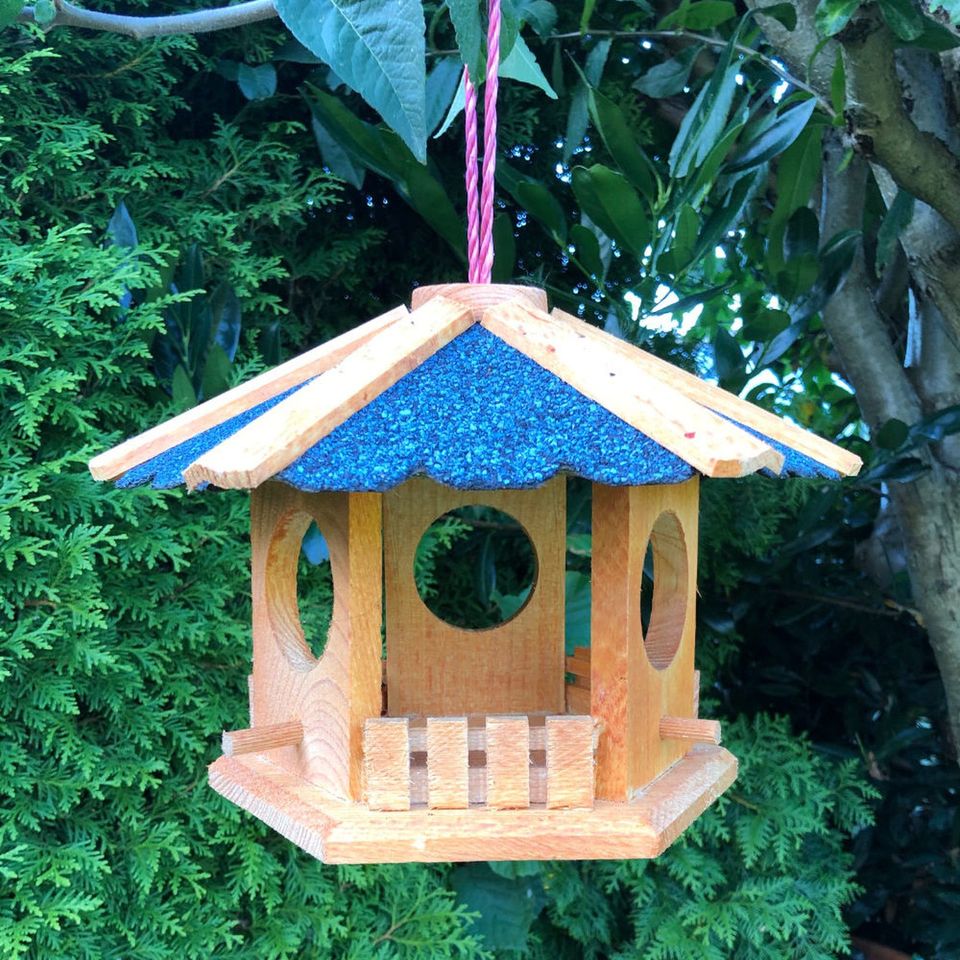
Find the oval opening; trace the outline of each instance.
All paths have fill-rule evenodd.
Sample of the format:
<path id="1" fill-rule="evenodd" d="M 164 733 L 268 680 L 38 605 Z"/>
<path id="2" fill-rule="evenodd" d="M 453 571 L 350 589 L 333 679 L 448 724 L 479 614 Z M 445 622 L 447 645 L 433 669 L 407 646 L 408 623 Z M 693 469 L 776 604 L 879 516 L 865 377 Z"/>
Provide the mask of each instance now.
<path id="1" fill-rule="evenodd" d="M 297 565 L 297 601 L 298 617 L 305 643 L 314 658 L 320 659 L 325 649 L 333 608 L 333 580 L 327 543 L 315 521 L 311 521 L 302 537 Z"/>
<path id="2" fill-rule="evenodd" d="M 640 602 L 645 652 L 649 661 L 656 669 L 664 670 L 673 662 L 682 640 L 688 605 L 688 565 L 687 550 L 682 528 L 677 516 L 672 511 L 664 511 L 657 519 L 652 529 L 645 557 Z"/>
<path id="3" fill-rule="evenodd" d="M 517 617 L 529 601 L 536 584 L 537 561 L 533 545 L 527 532 L 516 518 L 493 507 L 478 504 L 461 507 L 443 514 L 429 525 L 418 543 L 414 565 L 414 578 L 421 599 L 434 616 L 450 626 L 468 630 L 492 629 Z"/>

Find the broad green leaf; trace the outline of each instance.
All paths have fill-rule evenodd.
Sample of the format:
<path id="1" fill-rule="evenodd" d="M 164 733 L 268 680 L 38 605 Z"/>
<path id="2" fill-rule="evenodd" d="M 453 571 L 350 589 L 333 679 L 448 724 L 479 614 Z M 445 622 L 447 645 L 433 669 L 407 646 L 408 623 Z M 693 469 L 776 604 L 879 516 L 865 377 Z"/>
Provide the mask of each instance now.
<path id="1" fill-rule="evenodd" d="M 785 262 L 784 266 L 778 273 L 776 278 L 778 291 L 789 301 L 793 301 L 812 287 L 818 277 L 820 267 L 816 255 L 807 253 L 790 258 Z"/>
<path id="2" fill-rule="evenodd" d="M 792 31 L 796 28 L 797 20 L 797 14 L 796 7 L 793 3 L 785 2 L 773 4 L 769 6 L 755 8 L 754 13 L 771 17 L 779 21 L 788 31 Z"/>
<path id="3" fill-rule="evenodd" d="M 521 23 L 529 23 L 536 34 L 542 38 L 548 36 L 553 30 L 556 25 L 558 13 L 555 5 L 548 0 L 516 0 L 514 7 L 517 16 Z"/>
<path id="4" fill-rule="evenodd" d="M 428 134 L 432 134 L 443 119 L 448 110 L 462 77 L 462 66 L 455 58 L 447 57 L 439 60 L 428 76 L 426 83 L 426 127 Z"/>
<path id="5" fill-rule="evenodd" d="M 895 418 L 890 418 L 876 432 L 873 439 L 876 445 L 884 449 L 895 450 L 901 447 L 907 440 L 910 431 L 907 423 Z"/>
<path id="6" fill-rule="evenodd" d="M 111 243 L 115 246 L 126 248 L 135 248 L 138 244 L 137 229 L 125 203 L 120 201 L 110 219 L 107 226 L 107 233 Z"/>
<path id="7" fill-rule="evenodd" d="M 924 32 L 924 18 L 911 0 L 878 0 L 878 4 L 885 21 L 895 35 L 905 41 L 912 41 L 918 39 Z"/>
<path id="8" fill-rule="evenodd" d="M 207 400 L 223 392 L 228 387 L 231 365 L 230 360 L 222 347 L 216 343 L 211 346 L 204 365 L 201 391 L 199 399 Z"/>
<path id="9" fill-rule="evenodd" d="M 716 370 L 720 385 L 735 392 L 739 392 L 746 380 L 746 359 L 737 340 L 727 331 L 722 328 L 717 328 L 712 342 Z"/>
<path id="10" fill-rule="evenodd" d="M 423 8 L 419 0 L 276 0 L 277 13 L 296 38 L 331 67 L 343 81 L 362 96 L 398 135 L 421 164 L 426 160 L 425 79 L 425 49 Z"/>
<path id="11" fill-rule="evenodd" d="M 596 4 L 596 0 L 583 0 L 583 5 L 579 25 L 581 34 L 587 34 L 591 18 Z"/>
<path id="12" fill-rule="evenodd" d="M 655 98 L 667 97 L 681 92 L 686 85 L 694 62 L 703 48 L 698 45 L 688 47 L 675 57 L 654 66 L 633 83 L 633 87 L 648 97 Z"/>
<path id="13" fill-rule="evenodd" d="M 599 86 L 612 41 L 608 39 L 602 39 L 592 48 L 587 56 L 583 70 L 583 77 L 578 77 L 576 88 L 571 97 L 563 148 L 563 162 L 567 163 L 576 149 L 580 146 L 586 133 L 588 123 L 590 87 Z"/>
<path id="14" fill-rule="evenodd" d="M 742 335 L 750 340 L 768 342 L 788 328 L 791 322 L 790 315 L 785 311 L 777 309 L 764 309 L 743 323 Z"/>
<path id="15" fill-rule="evenodd" d="M 0 29 L 3 29 L 16 21 L 24 6 L 23 0 L 0 0 Z"/>
<path id="16" fill-rule="evenodd" d="M 914 197 L 905 191 L 899 189 L 878 230 L 876 256 L 876 264 L 881 267 L 886 266 L 890 261 L 902 231 L 907 227 L 912 219 L 914 211 Z"/>
<path id="17" fill-rule="evenodd" d="M 677 29 L 708 30 L 736 16 L 736 9 L 734 4 L 728 0 L 699 0 L 689 4 L 683 4 L 676 10 L 667 15 L 659 23 L 656 29 Z"/>
<path id="18" fill-rule="evenodd" d="M 277 78 L 275 67 L 269 63 L 253 66 L 241 62 L 237 70 L 237 83 L 244 96 L 250 101 L 270 98 L 276 92 Z"/>
<path id="19" fill-rule="evenodd" d="M 518 203 L 538 220 L 546 226 L 552 237 L 559 243 L 564 243 L 566 239 L 566 218 L 560 204 L 544 185 L 534 180 L 525 180 L 518 183 L 515 190 L 515 195 Z"/>
<path id="20" fill-rule="evenodd" d="M 821 143 L 823 127 L 808 125 L 793 144 L 780 157 L 777 167 L 777 197 L 769 225 L 767 258 L 768 264 L 774 273 L 783 265 L 782 240 L 786 224 L 795 211 L 809 202 L 815 184 L 819 181 L 822 161 Z"/>
<path id="21" fill-rule="evenodd" d="M 834 36 L 844 28 L 861 4 L 862 0 L 820 0 L 815 13 L 815 24 L 819 32 L 826 37 Z"/>
<path id="22" fill-rule="evenodd" d="M 56 16 L 56 7 L 53 0 L 37 0 L 34 4 L 34 19 L 38 25 L 43 26 L 52 23 Z"/>
<path id="23" fill-rule="evenodd" d="M 807 124 L 816 106 L 816 101 L 811 98 L 788 109 L 782 114 L 752 142 L 744 146 L 726 167 L 726 172 L 738 172 L 765 163 L 784 151 L 795 141 Z"/>
<path id="24" fill-rule="evenodd" d="M 482 936 L 486 947 L 491 950 L 521 950 L 525 948 L 530 928 L 545 904 L 542 885 L 538 875 L 520 876 L 510 879 L 493 872 L 486 863 L 470 863 L 454 867 L 449 875 L 449 881 L 459 900 L 474 916 L 470 927 Z"/>
<path id="25" fill-rule="evenodd" d="M 738 65 L 734 64 L 726 68 L 717 80 L 716 74 L 702 89 L 682 122 L 669 156 L 669 163 L 672 174 L 677 178 L 686 177 L 693 168 L 704 160 L 723 135 L 727 124 L 727 118 L 737 87 L 736 78 L 739 71 Z"/>
<path id="26" fill-rule="evenodd" d="M 664 314 L 682 314 L 703 303 L 708 302 L 726 291 L 727 286 L 717 286 L 688 295 L 649 312 L 646 316 L 656 316 Z"/>
<path id="27" fill-rule="evenodd" d="M 591 90 L 589 106 L 592 119 L 608 151 L 630 183 L 648 197 L 655 198 L 658 192 L 657 179 L 655 169 L 636 139 L 619 107 L 596 90 Z"/>
<path id="28" fill-rule="evenodd" d="M 590 646 L 591 594 L 591 582 L 589 577 L 578 571 L 568 570 L 565 574 L 565 650 L 571 655 L 576 647 Z"/>
<path id="29" fill-rule="evenodd" d="M 581 224 L 574 224 L 570 230 L 570 241 L 574 244 L 577 261 L 593 276 L 600 280 L 604 278 L 605 270 L 601 255 L 599 241 L 596 235 L 587 227 Z"/>
<path id="30" fill-rule="evenodd" d="M 816 257 L 819 246 L 819 221 L 814 211 L 806 207 L 801 207 L 793 214 L 788 222 L 784 242 L 784 250 L 786 257 L 791 258 L 806 255 Z"/>
<path id="31" fill-rule="evenodd" d="M 171 390 L 175 407 L 179 413 L 197 405 L 197 397 L 189 375 L 181 363 L 175 368 L 172 379 Z"/>
<path id="32" fill-rule="evenodd" d="M 364 166 L 360 163 L 356 163 L 351 156 L 327 130 L 315 115 L 311 117 L 312 130 L 324 163 L 332 173 L 358 189 L 362 188 L 364 180 Z"/>
<path id="33" fill-rule="evenodd" d="M 499 77 L 516 80 L 536 86 L 553 99 L 557 99 L 557 95 L 543 73 L 522 37 L 517 37 L 512 53 L 500 64 Z M 446 132 L 465 106 L 465 90 L 462 77 L 461 81 L 442 125 L 433 137 L 438 138 Z"/>
<path id="34" fill-rule="evenodd" d="M 468 68 L 473 82 L 479 83 L 485 72 L 484 43 L 484 33 L 478 0 L 447 0 L 447 8 L 453 25 L 461 62 Z"/>
<path id="35" fill-rule="evenodd" d="M 540 875 L 543 871 L 543 865 L 537 861 L 493 861 L 488 863 L 489 868 L 496 874 L 507 879 L 515 879 Z"/>
<path id="36" fill-rule="evenodd" d="M 915 40 L 902 44 L 906 46 L 912 46 L 937 52 L 943 52 L 960 47 L 960 36 L 945 26 L 927 17 L 923 17 L 923 32 Z"/>
<path id="37" fill-rule="evenodd" d="M 572 173 L 573 190 L 583 210 L 597 225 L 623 248 L 639 258 L 650 241 L 651 232 L 649 221 L 640 199 L 633 188 L 623 176 L 602 165 L 596 165 L 590 168 L 576 167 Z"/>
<path id="38" fill-rule="evenodd" d="M 271 57 L 275 61 L 293 62 L 303 64 L 316 65 L 323 62 L 314 54 L 293 37 L 289 37 Z"/>
<path id="39" fill-rule="evenodd" d="M 766 169 L 761 167 L 741 177 L 730 192 L 726 203 L 717 206 L 709 216 L 700 234 L 692 259 L 696 261 L 710 253 L 723 238 L 726 233 L 734 228 L 739 221 L 741 213 L 749 198 L 766 180 Z"/>
<path id="40" fill-rule="evenodd" d="M 932 441 L 937 442 L 947 436 L 960 432 L 960 405 L 955 405 L 939 410 L 925 417 L 910 428 L 911 438 L 921 438 Z"/>

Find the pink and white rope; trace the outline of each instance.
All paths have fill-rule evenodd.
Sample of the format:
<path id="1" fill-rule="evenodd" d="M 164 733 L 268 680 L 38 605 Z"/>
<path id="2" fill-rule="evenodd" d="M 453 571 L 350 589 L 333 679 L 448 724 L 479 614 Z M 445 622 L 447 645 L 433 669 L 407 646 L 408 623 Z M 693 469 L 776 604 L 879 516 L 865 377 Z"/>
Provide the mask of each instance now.
<path id="1" fill-rule="evenodd" d="M 482 179 L 478 198 L 478 162 L 479 142 L 476 91 L 469 77 L 469 71 L 465 69 L 465 122 L 468 260 L 468 280 L 472 283 L 490 283 L 494 258 L 493 241 L 494 197 L 497 142 L 497 115 L 498 73 L 500 54 L 501 9 L 500 0 L 488 0 L 487 60 L 484 95 L 484 123 Z"/>

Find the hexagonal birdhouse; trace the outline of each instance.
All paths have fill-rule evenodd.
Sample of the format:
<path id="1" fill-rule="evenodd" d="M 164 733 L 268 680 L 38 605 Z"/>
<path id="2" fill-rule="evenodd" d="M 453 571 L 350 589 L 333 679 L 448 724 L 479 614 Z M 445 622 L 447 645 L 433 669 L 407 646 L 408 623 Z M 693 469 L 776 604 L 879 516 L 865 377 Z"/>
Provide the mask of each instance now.
<path id="1" fill-rule="evenodd" d="M 208 768 L 213 788 L 315 856 L 330 862 L 653 857 L 665 849 L 736 777 L 737 760 L 720 745 L 719 723 L 698 717 L 699 681 L 694 667 L 699 478 L 763 473 L 831 477 L 857 472 L 858 457 L 561 311 L 548 312 L 545 292 L 528 287 L 459 284 L 416 289 L 411 311 L 402 306 L 101 454 L 90 463 L 93 476 L 127 485 L 239 488 L 251 491 L 252 649 L 249 728 L 223 734 L 223 755 Z M 483 630 L 443 621 L 423 602 L 415 577 L 418 544 L 436 519 L 467 507 L 500 511 L 530 547 L 532 583 L 500 624 Z M 567 476 L 592 483 L 591 645 L 564 650 Z M 298 566 L 304 534 L 315 524 L 326 540 L 332 577 L 332 612 L 325 638 L 309 637 L 298 601 Z M 653 596 L 644 598 L 644 563 L 653 557 Z"/>

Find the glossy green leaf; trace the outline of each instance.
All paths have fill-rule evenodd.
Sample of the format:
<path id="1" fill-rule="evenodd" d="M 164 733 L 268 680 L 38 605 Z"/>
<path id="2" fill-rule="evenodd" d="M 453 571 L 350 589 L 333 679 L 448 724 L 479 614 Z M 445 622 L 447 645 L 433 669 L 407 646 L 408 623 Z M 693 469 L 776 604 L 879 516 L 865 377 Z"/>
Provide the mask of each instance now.
<path id="1" fill-rule="evenodd" d="M 421 164 L 426 160 L 425 77 L 425 50 L 423 9 L 419 0 L 276 0 L 277 13 L 296 38 L 331 67 L 343 81 L 362 96 L 398 135 Z"/>
<path id="2" fill-rule="evenodd" d="M 767 258 L 768 264 L 775 273 L 783 263 L 782 240 L 786 224 L 795 211 L 809 202 L 815 185 L 819 182 L 822 160 L 821 146 L 823 127 L 808 125 L 793 144 L 782 154 L 777 165 L 777 197 L 769 224 Z"/>
<path id="3" fill-rule="evenodd" d="M 953 405 L 930 414 L 911 427 L 911 437 L 924 439 L 936 442 L 943 440 L 946 436 L 960 432 L 960 405 Z"/>
<path id="4" fill-rule="evenodd" d="M 744 322 L 742 333 L 745 338 L 755 341 L 767 342 L 772 340 L 789 327 L 791 322 L 790 315 L 785 311 L 777 309 L 764 309 Z"/>
<path id="5" fill-rule="evenodd" d="M 722 328 L 718 328 L 715 333 L 712 344 L 717 375 L 720 383 L 724 388 L 739 392 L 746 380 L 746 359 L 736 338 Z"/>
<path id="6" fill-rule="evenodd" d="M 755 13 L 771 17 L 777 20 L 788 30 L 792 31 L 796 28 L 797 22 L 797 12 L 796 7 L 793 3 L 785 2 L 772 4 L 768 6 L 755 8 Z"/>
<path id="7" fill-rule="evenodd" d="M 795 141 L 807 124 L 816 106 L 816 101 L 812 98 L 787 109 L 752 142 L 744 146 L 726 167 L 727 172 L 738 172 L 765 163 L 784 151 Z"/>
<path id="8" fill-rule="evenodd" d="M 240 63 L 237 70 L 237 83 L 246 100 L 260 100 L 269 98 L 276 92 L 277 80 L 276 70 L 273 64 L 267 63 L 256 66 Z"/>
<path id="9" fill-rule="evenodd" d="M 691 294 L 647 313 L 646 316 L 656 316 L 666 314 L 682 314 L 692 309 L 696 306 L 709 301 L 727 291 L 727 286 L 720 285 Z"/>
<path id="10" fill-rule="evenodd" d="M 493 228 L 494 256 L 494 261 L 492 273 L 492 283 L 509 283 L 513 278 L 516 253 L 516 246 L 513 222 L 508 214 L 501 212 L 495 216 Z"/>
<path id="11" fill-rule="evenodd" d="M 912 41 L 918 39 L 924 32 L 924 18 L 914 4 L 913 0 L 876 0 L 885 21 L 895 35 L 905 41 Z"/>
<path id="12" fill-rule="evenodd" d="M 7 27 L 16 21 L 24 6 L 23 0 L 0 0 L 0 29 Z"/>
<path id="13" fill-rule="evenodd" d="M 893 418 L 886 421 L 876 432 L 873 439 L 877 446 L 890 450 L 899 449 L 906 441 L 910 432 L 908 425 L 899 419 Z"/>
<path id="14" fill-rule="evenodd" d="M 453 26 L 461 62 L 466 66 L 475 82 L 482 78 L 485 72 L 484 41 L 484 31 L 481 19 L 479 0 L 447 0 L 447 7 Z"/>
<path id="15" fill-rule="evenodd" d="M 788 259 L 777 275 L 777 290 L 789 301 L 793 301 L 812 287 L 819 274 L 819 262 L 814 254 L 803 254 Z"/>
<path id="16" fill-rule="evenodd" d="M 591 582 L 589 577 L 579 571 L 569 570 L 565 572 L 565 650 L 570 655 L 576 647 L 590 645 L 591 595 Z"/>
<path id="17" fill-rule="evenodd" d="M 641 256 L 650 239 L 651 233 L 649 220 L 640 199 L 633 188 L 623 176 L 602 165 L 596 165 L 590 168 L 576 167 L 572 173 L 573 190 L 583 210 L 597 225 L 623 248 L 637 257 Z"/>
<path id="18" fill-rule="evenodd" d="M 899 189 L 879 227 L 877 237 L 876 260 L 877 265 L 881 267 L 885 266 L 891 261 L 897 243 L 902 232 L 909 224 L 913 217 L 915 202 L 913 197 L 905 191 Z"/>
<path id="19" fill-rule="evenodd" d="M 582 224 L 574 224 L 570 230 L 570 240 L 574 245 L 576 258 L 586 269 L 590 275 L 602 280 L 606 272 L 601 255 L 599 240 L 594 232 Z"/>
<path id="20" fill-rule="evenodd" d="M 558 16 L 556 6 L 549 0 L 516 0 L 514 5 L 516 14 L 521 23 L 529 23 L 536 34 L 541 37 L 547 37 L 555 28 Z"/>
<path id="21" fill-rule="evenodd" d="M 820 0 L 815 13 L 815 24 L 819 33 L 827 38 L 835 35 L 844 28 L 861 4 L 862 0 Z"/>
<path id="22" fill-rule="evenodd" d="M 802 207 L 793 214 L 788 222 L 784 242 L 784 251 L 787 258 L 809 255 L 816 257 L 819 247 L 819 222 L 815 213 L 807 207 Z"/>
<path id="23" fill-rule="evenodd" d="M 449 875 L 449 881 L 459 900 L 473 915 L 472 928 L 483 936 L 485 946 L 492 950 L 521 950 L 525 948 L 530 928 L 545 904 L 542 885 L 538 875 L 521 875 L 514 878 L 507 878 L 496 873 L 485 863 L 470 863 L 454 867 Z"/>
<path id="24" fill-rule="evenodd" d="M 675 57 L 654 66 L 633 83 L 633 87 L 645 95 L 657 99 L 678 94 L 686 86 L 693 64 L 702 49 L 699 45 L 687 47 Z"/>
<path id="25" fill-rule="evenodd" d="M 589 28 L 590 21 L 596 4 L 596 0 L 583 0 L 579 26 L 581 34 L 586 34 Z"/>
<path id="26" fill-rule="evenodd" d="M 429 74 L 426 83 L 426 128 L 429 135 L 435 131 L 447 112 L 457 91 L 463 72 L 461 64 L 455 58 L 447 57 L 439 59 Z"/>
<path id="27" fill-rule="evenodd" d="M 923 17 L 923 31 L 917 38 L 901 45 L 921 48 L 936 52 L 943 52 L 960 47 L 960 36 L 950 29 L 928 17 Z"/>
<path id="28" fill-rule="evenodd" d="M 588 125 L 590 87 L 597 87 L 600 83 L 612 41 L 605 38 L 596 43 L 587 56 L 583 70 L 583 77 L 578 77 L 577 85 L 571 97 L 563 148 L 563 162 L 568 163 L 575 150 L 582 144 Z"/>
<path id="29" fill-rule="evenodd" d="M 655 168 L 636 139 L 619 107 L 596 90 L 590 90 L 589 104 L 591 117 L 606 147 L 621 171 L 631 184 L 649 198 L 655 198 L 658 192 Z"/>
<path id="30" fill-rule="evenodd" d="M 311 127 L 321 155 L 323 162 L 331 172 L 359 190 L 364 183 L 364 168 L 362 164 L 355 162 L 348 151 L 343 148 L 336 138 L 331 135 L 316 116 L 311 117 Z"/>
<path id="31" fill-rule="evenodd" d="M 736 17 L 736 6 L 728 0 L 699 0 L 688 4 L 681 4 L 679 8 L 671 12 L 659 22 L 657 29 L 677 29 L 708 30 Z"/>
<path id="32" fill-rule="evenodd" d="M 56 8 L 53 0 L 35 0 L 34 7 L 34 19 L 38 25 L 45 26 L 53 22 L 56 16 Z"/>
<path id="33" fill-rule="evenodd" d="M 226 353 L 220 345 L 215 343 L 211 347 L 207 355 L 203 370 L 201 391 L 199 399 L 207 400 L 223 392 L 229 385 L 231 363 Z"/>
<path id="34" fill-rule="evenodd" d="M 197 397 L 189 375 L 181 363 L 174 369 L 171 385 L 171 389 L 174 405 L 179 413 L 197 405 Z"/>
<path id="35" fill-rule="evenodd" d="M 525 180 L 518 183 L 515 190 L 516 199 L 520 205 L 546 226 L 552 237 L 559 243 L 565 242 L 566 236 L 566 218 L 562 207 L 559 202 L 543 184 L 532 180 Z"/>
<path id="36" fill-rule="evenodd" d="M 716 73 L 702 89 L 682 121 L 669 156 L 670 172 L 678 179 L 686 176 L 705 159 L 724 134 L 730 109 L 737 87 L 736 79 L 740 68 L 735 64 L 727 67 L 720 73 Z"/>

